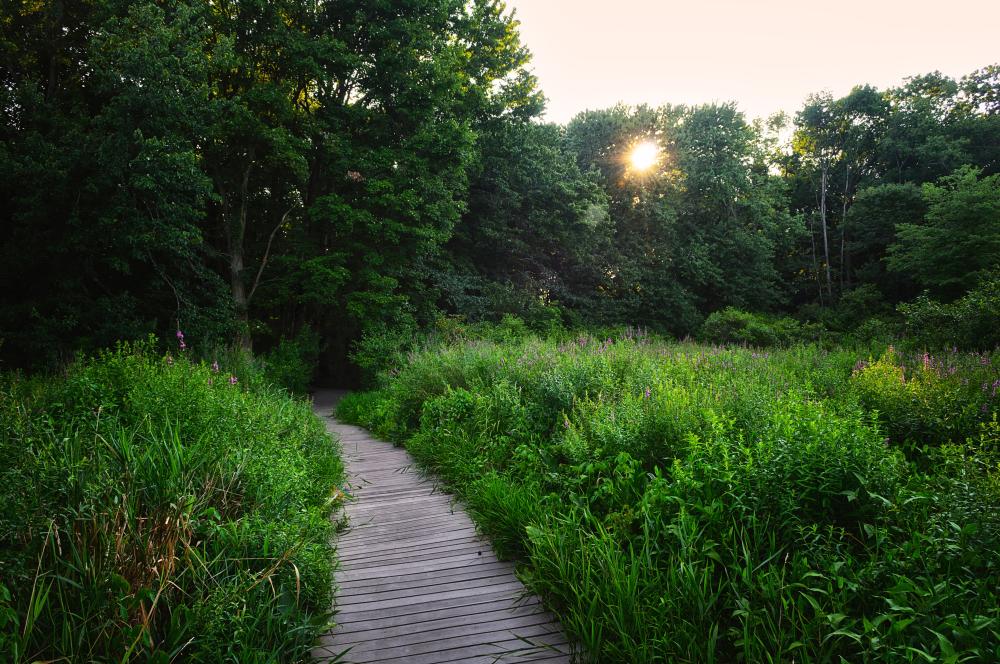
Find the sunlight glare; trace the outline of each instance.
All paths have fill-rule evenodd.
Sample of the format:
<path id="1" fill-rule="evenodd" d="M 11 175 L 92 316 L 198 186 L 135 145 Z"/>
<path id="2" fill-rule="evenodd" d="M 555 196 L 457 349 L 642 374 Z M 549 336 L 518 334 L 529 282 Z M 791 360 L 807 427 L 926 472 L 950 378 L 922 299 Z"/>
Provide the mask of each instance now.
<path id="1" fill-rule="evenodd" d="M 633 168 L 638 171 L 643 171 L 647 170 L 656 164 L 659 158 L 659 147 L 654 143 L 650 141 L 644 141 L 635 146 L 632 150 L 629 156 L 629 160 Z"/>

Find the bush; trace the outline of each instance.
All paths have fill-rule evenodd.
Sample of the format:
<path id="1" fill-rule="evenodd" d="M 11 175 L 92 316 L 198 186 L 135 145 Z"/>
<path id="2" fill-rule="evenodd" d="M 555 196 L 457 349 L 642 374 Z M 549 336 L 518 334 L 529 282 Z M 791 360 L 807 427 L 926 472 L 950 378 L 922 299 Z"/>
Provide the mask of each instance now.
<path id="1" fill-rule="evenodd" d="M 864 408 L 875 413 L 890 441 L 903 447 L 912 453 L 923 446 L 937 446 L 949 442 L 960 443 L 976 435 L 982 423 L 987 422 L 1000 403 L 1000 386 L 990 355 L 962 354 L 952 350 L 936 356 L 926 352 L 906 356 L 891 347 L 877 360 L 859 361 L 851 379 L 851 388 Z"/>
<path id="2" fill-rule="evenodd" d="M 308 393 L 318 361 L 320 350 L 320 342 L 319 335 L 309 327 L 304 327 L 293 339 L 281 338 L 277 346 L 263 357 L 263 362 L 266 379 L 276 386 L 282 387 L 294 394 L 304 395 Z"/>
<path id="3" fill-rule="evenodd" d="M 26 379 L 8 375 L 0 379 L 0 499 L 6 508 L 0 518 L 0 574 L 13 596 L 0 586 L 0 659 L 13 662 L 41 660 L 90 661 L 296 661 L 304 657 L 329 618 L 332 564 L 330 516 L 342 470 L 336 450 L 309 406 L 267 386 L 249 387 L 240 372 L 189 361 L 184 355 L 156 357 L 148 345 L 127 346 L 72 365 L 63 379 Z"/>
<path id="4" fill-rule="evenodd" d="M 349 356 L 351 361 L 361 369 L 362 382 L 365 387 L 371 388 L 384 384 L 405 365 L 408 353 L 415 347 L 418 339 L 418 333 L 415 325 L 402 325 L 392 328 L 386 327 L 363 333 L 360 339 L 354 342 L 352 351 Z"/>
<path id="5" fill-rule="evenodd" d="M 979 286 L 954 302 L 945 305 L 924 295 L 912 302 L 899 305 L 898 309 L 905 319 L 906 335 L 914 346 L 938 349 L 954 346 L 969 350 L 990 350 L 1000 347 L 1000 273 L 994 273 L 981 282 Z"/>
<path id="6" fill-rule="evenodd" d="M 720 344 L 732 343 L 758 347 L 785 346 L 811 339 L 819 336 L 819 328 L 814 325 L 803 325 L 794 319 L 786 317 L 771 317 L 742 311 L 732 307 L 710 314 L 701 327 L 699 338 L 703 341 Z"/>

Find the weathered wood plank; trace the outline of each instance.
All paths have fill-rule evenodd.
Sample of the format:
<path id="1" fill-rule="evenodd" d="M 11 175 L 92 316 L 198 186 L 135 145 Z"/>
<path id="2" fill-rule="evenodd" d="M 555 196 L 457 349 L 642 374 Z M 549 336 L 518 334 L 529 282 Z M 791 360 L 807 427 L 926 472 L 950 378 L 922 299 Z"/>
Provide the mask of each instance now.
<path id="1" fill-rule="evenodd" d="M 375 595 L 363 595 L 355 596 L 350 606 L 344 607 L 338 614 L 338 618 L 341 614 L 349 615 L 351 611 L 367 611 L 388 608 L 411 607 L 420 607 L 427 606 L 432 602 L 453 599 L 475 597 L 485 593 L 506 592 L 511 593 L 512 598 L 524 590 L 520 582 L 497 579 L 496 585 L 482 584 L 470 584 L 470 587 L 453 590 L 436 592 L 430 595 L 426 594 L 423 589 L 386 592 Z M 338 608 L 343 605 L 338 604 Z"/>
<path id="2" fill-rule="evenodd" d="M 498 602 L 491 606 L 480 607 L 478 611 L 457 615 L 449 611 L 432 613 L 426 612 L 385 620 L 374 620 L 361 624 L 342 625 L 338 637 L 342 642 L 347 643 L 377 639 L 383 642 L 390 637 L 407 635 L 432 631 L 439 628 L 481 624 L 487 621 L 496 626 L 500 621 L 515 618 L 533 618 L 539 615 L 547 620 L 544 609 L 538 603 L 512 609 L 503 602 Z"/>
<path id="3" fill-rule="evenodd" d="M 418 606 L 394 607 L 371 611 L 352 611 L 339 621 L 339 628 L 345 632 L 372 626 L 381 626 L 388 627 L 415 623 L 447 616 L 463 617 L 467 615 L 482 615 L 496 610 L 519 611 L 542 607 L 537 598 L 530 598 L 511 609 L 510 593 L 491 594 L 492 599 L 484 600 L 481 595 L 469 598 L 459 598 Z"/>

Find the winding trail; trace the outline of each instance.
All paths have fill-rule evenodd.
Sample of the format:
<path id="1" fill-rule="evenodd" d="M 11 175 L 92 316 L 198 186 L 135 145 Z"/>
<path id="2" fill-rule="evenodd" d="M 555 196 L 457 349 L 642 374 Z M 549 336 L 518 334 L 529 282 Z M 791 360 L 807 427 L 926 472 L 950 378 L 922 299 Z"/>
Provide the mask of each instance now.
<path id="1" fill-rule="evenodd" d="M 570 647 L 557 622 L 515 577 L 512 563 L 498 561 L 488 541 L 476 532 L 473 522 L 452 497 L 441 492 L 433 480 L 419 473 L 406 450 L 375 439 L 364 429 L 338 422 L 330 414 L 343 391 L 323 390 L 314 394 L 314 410 L 340 439 L 352 497 L 345 509 L 351 526 L 339 536 L 335 628 L 323 637 L 312 653 L 319 661 L 330 662 L 347 649 L 343 661 L 351 663 L 434 664 L 455 663 L 510 664 L 518 662 L 568 663 Z"/>

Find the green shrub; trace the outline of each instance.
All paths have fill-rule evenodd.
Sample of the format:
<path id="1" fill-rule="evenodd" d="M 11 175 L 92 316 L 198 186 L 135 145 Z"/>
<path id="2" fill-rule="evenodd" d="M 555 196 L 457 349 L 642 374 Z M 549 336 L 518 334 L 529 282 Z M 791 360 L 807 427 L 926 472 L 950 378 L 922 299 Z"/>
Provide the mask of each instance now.
<path id="1" fill-rule="evenodd" d="M 852 391 L 867 410 L 877 413 L 878 420 L 891 441 L 911 451 L 926 445 L 936 446 L 949 442 L 960 443 L 975 435 L 982 423 L 988 421 L 1000 402 L 1000 384 L 989 355 L 967 355 L 951 351 L 935 356 L 925 352 L 907 357 L 891 347 L 877 360 L 859 361 L 850 383 Z"/>
<path id="2" fill-rule="evenodd" d="M 733 343 L 758 347 L 785 346 L 818 337 L 819 328 L 814 325 L 803 325 L 794 319 L 786 317 L 769 317 L 739 310 L 732 307 L 727 308 L 709 315 L 702 325 L 699 337 L 703 341 L 721 344 Z"/>
<path id="3" fill-rule="evenodd" d="M 966 295 L 949 304 L 943 304 L 923 295 L 913 302 L 899 305 L 898 309 L 905 319 L 906 334 L 914 346 L 938 349 L 954 346 L 965 349 L 991 350 L 1000 347 L 1000 274 L 995 272 Z"/>
<path id="4" fill-rule="evenodd" d="M 405 365 L 408 353 L 416 346 L 418 335 L 415 326 L 403 325 L 392 328 L 386 327 L 364 333 L 354 344 L 349 357 L 353 363 L 361 369 L 363 385 L 369 388 L 383 385 Z"/>
<path id="5" fill-rule="evenodd" d="M 277 346 L 263 357 L 266 378 L 274 385 L 285 388 L 291 393 L 302 395 L 307 394 L 316 368 L 320 350 L 320 342 L 319 335 L 309 327 L 304 327 L 293 339 L 281 338 Z"/>

